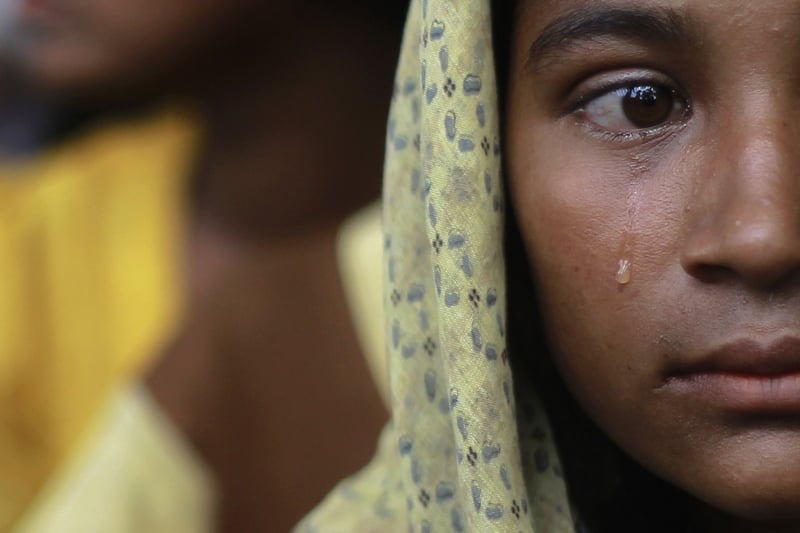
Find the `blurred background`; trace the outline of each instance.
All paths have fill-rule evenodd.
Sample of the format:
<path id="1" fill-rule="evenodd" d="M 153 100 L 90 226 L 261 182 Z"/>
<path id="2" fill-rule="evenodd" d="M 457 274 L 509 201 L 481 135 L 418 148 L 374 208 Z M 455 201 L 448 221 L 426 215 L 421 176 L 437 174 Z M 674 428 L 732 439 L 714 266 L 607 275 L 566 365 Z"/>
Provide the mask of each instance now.
<path id="1" fill-rule="evenodd" d="M 343 478 L 369 462 L 380 429 L 388 420 L 382 358 L 381 230 L 376 202 L 380 193 L 385 123 L 406 5 L 405 0 L 0 0 L 0 531 L 72 533 L 287 531 Z"/>

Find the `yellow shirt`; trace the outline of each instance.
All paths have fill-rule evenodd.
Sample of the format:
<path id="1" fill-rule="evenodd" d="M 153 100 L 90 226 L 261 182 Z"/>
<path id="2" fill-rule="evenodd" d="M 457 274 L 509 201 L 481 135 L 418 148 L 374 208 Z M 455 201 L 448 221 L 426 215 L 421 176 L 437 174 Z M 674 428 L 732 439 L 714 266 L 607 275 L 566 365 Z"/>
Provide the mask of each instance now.
<path id="1" fill-rule="evenodd" d="M 175 426 L 164 414 L 145 388 L 138 384 L 124 384 L 110 398 L 77 452 L 54 473 L 14 527 L 12 533 L 208 533 L 213 532 L 216 496 L 211 472 Z"/>
<path id="2" fill-rule="evenodd" d="M 179 312 L 181 297 L 179 267 L 184 215 L 184 183 L 195 135 L 190 123 L 174 116 L 162 115 L 143 120 L 98 127 L 33 161 L 0 168 L 0 431 L 0 531 L 6 531 L 25 508 L 50 473 L 66 459 L 112 389 L 143 366 L 165 340 Z"/>
<path id="3" fill-rule="evenodd" d="M 141 384 L 127 383 L 116 391 L 83 441 L 80 449 L 51 476 L 43 489 L 13 529 L 13 533 L 205 533 L 213 530 L 217 496 L 210 470 Z M 351 217 L 340 229 L 338 243 L 340 271 L 365 353 L 384 397 L 388 399 L 383 346 L 381 279 L 382 236 L 379 206 L 373 206 Z M 361 475 L 362 480 L 372 475 L 368 472 Z M 393 443 L 386 442 L 382 447 L 388 449 Z"/>
<path id="4" fill-rule="evenodd" d="M 356 331 L 369 368 L 378 390 L 387 408 L 391 409 L 391 404 L 385 348 L 383 297 L 383 236 L 380 204 L 375 203 L 350 216 L 340 228 L 337 240 L 337 254 L 340 274 Z"/>

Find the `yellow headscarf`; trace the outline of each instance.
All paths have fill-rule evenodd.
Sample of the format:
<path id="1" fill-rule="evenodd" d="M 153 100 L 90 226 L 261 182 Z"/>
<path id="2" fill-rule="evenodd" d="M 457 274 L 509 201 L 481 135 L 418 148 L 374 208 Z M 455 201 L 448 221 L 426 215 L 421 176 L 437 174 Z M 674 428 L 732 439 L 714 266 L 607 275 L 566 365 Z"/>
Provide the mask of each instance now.
<path id="1" fill-rule="evenodd" d="M 477 531 L 562 533 L 575 530 L 550 428 L 531 385 L 511 373 L 506 350 L 506 296 L 503 248 L 504 199 L 501 172 L 498 107 L 489 0 L 413 0 L 405 33 L 388 131 L 384 191 L 386 329 L 393 419 L 383 436 L 377 457 L 367 469 L 344 483 L 297 528 L 307 532 L 396 531 L 400 532 Z"/>

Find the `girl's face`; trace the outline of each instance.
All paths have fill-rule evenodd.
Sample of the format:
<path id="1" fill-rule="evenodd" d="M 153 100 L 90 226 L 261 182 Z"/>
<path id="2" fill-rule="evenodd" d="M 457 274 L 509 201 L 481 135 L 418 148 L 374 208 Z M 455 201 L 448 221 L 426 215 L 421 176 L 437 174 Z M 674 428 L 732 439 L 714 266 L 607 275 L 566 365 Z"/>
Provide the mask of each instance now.
<path id="1" fill-rule="evenodd" d="M 512 47 L 507 138 L 512 196 L 555 358 L 569 389 L 597 424 L 629 454 L 651 470 L 724 513 L 747 521 L 776 523 L 800 519 L 800 105 L 800 0 L 521 0 Z"/>
<path id="2" fill-rule="evenodd" d="M 81 93 L 123 87 L 162 75 L 194 54 L 208 52 L 211 41 L 221 48 L 232 25 L 242 18 L 254 0 L 15 0 L 16 20 L 13 43 L 17 60 L 46 87 L 61 91 Z"/>

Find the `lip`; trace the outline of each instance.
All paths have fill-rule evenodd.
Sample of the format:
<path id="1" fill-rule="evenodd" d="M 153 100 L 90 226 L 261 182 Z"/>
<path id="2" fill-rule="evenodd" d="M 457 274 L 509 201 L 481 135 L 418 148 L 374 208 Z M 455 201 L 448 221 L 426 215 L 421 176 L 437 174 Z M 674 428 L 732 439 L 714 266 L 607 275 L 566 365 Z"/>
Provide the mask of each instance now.
<path id="1" fill-rule="evenodd" d="M 665 387 L 678 394 L 690 396 L 706 405 L 716 406 L 725 410 L 747 413 L 800 413 L 800 337 L 784 336 L 776 339 L 760 340 L 750 338 L 740 339 L 705 352 L 701 356 L 671 372 L 666 379 Z"/>

